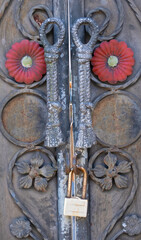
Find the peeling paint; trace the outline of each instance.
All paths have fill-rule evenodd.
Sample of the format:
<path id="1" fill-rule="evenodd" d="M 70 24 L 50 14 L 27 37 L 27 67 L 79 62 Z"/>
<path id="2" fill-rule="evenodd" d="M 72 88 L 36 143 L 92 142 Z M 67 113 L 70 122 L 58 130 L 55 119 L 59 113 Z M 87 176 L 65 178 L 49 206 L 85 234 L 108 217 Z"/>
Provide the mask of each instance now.
<path id="1" fill-rule="evenodd" d="M 66 166 L 64 155 L 63 156 L 64 149 L 58 152 L 58 187 L 58 208 L 59 232 L 59 239 L 64 240 L 69 240 L 70 238 L 70 234 L 71 222 L 69 217 L 65 217 L 63 211 L 64 213 L 64 200 L 66 196 L 67 192 L 67 183 L 68 177 L 65 172 L 65 164 Z"/>

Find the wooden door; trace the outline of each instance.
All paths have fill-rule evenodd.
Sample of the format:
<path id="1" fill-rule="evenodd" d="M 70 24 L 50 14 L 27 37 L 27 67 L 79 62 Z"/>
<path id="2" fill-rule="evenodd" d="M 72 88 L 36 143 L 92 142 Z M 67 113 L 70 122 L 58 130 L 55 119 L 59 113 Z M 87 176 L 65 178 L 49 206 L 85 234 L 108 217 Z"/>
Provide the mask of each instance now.
<path id="1" fill-rule="evenodd" d="M 141 128 L 140 77 L 141 48 L 140 44 L 141 4 L 139 0 L 126 1 L 118 0 L 111 1 L 105 0 L 86 0 L 70 1 L 70 29 L 68 29 L 68 1 L 54 0 L 39 0 L 4 1 L 0 0 L 0 37 L 1 41 L 0 90 L 0 144 L 1 154 L 0 177 L 1 181 L 0 196 L 0 240 L 25 239 L 72 240 L 99 240 L 132 239 L 136 240 L 141 238 L 140 185 L 140 138 Z M 87 191 L 88 205 L 88 214 L 86 218 L 70 218 L 63 215 L 64 202 L 67 192 L 67 185 L 69 165 L 70 134 L 69 109 L 69 46 L 68 31 L 71 31 L 70 45 L 71 49 L 71 61 L 73 96 L 74 139 L 78 165 L 85 167 L 89 175 Z M 57 59 L 52 55 L 53 49 L 46 48 L 39 36 L 39 27 L 44 20 L 53 17 L 59 19 L 59 24 L 64 24 L 65 36 L 62 30 L 62 44 L 57 51 Z M 39 52 L 47 51 L 46 59 L 47 65 L 47 81 L 44 69 L 32 69 L 33 59 L 23 59 L 18 63 L 36 73 L 32 78 L 41 77 L 33 82 L 26 74 L 19 71 L 18 66 L 16 70 L 20 73 L 15 80 L 14 72 L 17 58 L 25 47 L 27 51 L 26 56 L 34 52 L 35 43 L 38 50 L 34 56 L 38 63 Z M 95 142 L 91 132 L 83 145 L 78 144 L 81 119 L 85 120 L 86 127 L 94 130 L 97 142 Z M 81 19 L 82 23 L 78 34 L 81 44 L 89 42 L 94 34 L 94 45 L 92 50 L 83 45 L 79 48 L 75 39 L 75 29 L 74 25 L 78 19 L 83 17 L 91 19 Z M 47 29 L 48 39 L 52 44 L 58 40 L 58 30 L 52 24 Z M 80 173 L 76 175 L 75 194 L 81 198 L 83 177 Z M 47 134 L 51 130 L 48 119 L 57 133 L 52 135 L 59 143 L 55 145 L 51 135 Z M 48 114 L 50 97 L 51 95 L 55 110 Z M 93 58 L 90 65 L 90 54 L 87 59 L 87 53 L 93 53 Z M 46 87 L 46 82 L 50 79 L 52 85 Z M 94 32 L 89 24 L 93 19 Z M 83 107 L 83 105 L 87 110 L 82 118 Z M 82 79 L 86 83 L 85 88 Z M 52 60 L 48 60 L 50 55 Z"/>

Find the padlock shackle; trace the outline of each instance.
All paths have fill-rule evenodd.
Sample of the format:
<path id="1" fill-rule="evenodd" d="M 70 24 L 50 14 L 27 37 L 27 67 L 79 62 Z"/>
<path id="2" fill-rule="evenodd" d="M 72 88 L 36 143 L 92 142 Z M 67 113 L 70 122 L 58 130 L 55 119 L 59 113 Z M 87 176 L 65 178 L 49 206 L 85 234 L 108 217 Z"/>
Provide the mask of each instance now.
<path id="1" fill-rule="evenodd" d="M 85 168 L 81 166 L 76 165 L 76 166 L 79 170 L 83 172 L 83 182 L 82 195 L 82 199 L 86 199 L 87 185 L 87 172 Z"/>
<path id="2" fill-rule="evenodd" d="M 72 182 L 72 178 L 73 170 L 71 170 L 69 174 L 68 181 L 67 195 L 68 198 L 71 198 Z"/>

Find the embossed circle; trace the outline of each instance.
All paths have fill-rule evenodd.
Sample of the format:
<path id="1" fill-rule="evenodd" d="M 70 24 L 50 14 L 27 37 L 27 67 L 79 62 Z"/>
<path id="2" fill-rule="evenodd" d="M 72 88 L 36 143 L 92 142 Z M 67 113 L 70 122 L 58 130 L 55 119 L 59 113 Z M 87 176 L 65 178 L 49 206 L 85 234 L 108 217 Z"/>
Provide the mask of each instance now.
<path id="1" fill-rule="evenodd" d="M 93 126 L 94 130 L 99 142 L 101 142 L 103 145 L 110 146 L 124 147 L 129 145 L 136 141 L 139 136 L 140 136 L 141 132 L 141 105 L 139 101 L 135 96 L 130 93 L 120 91 L 116 91 L 115 93 L 111 92 L 107 92 L 101 95 L 95 100 L 94 104 L 94 108 L 92 117 L 93 121 Z"/>
<path id="2" fill-rule="evenodd" d="M 0 127 L 3 134 L 8 140 L 17 145 L 22 146 L 32 145 L 36 145 L 44 140 L 45 134 L 46 116 L 47 118 L 46 107 L 46 98 L 44 94 L 40 91 L 30 90 L 23 90 L 19 91 L 13 91 L 6 97 L 1 105 L 1 110 L 0 108 L 1 116 L 0 122 L 1 121 Z"/>

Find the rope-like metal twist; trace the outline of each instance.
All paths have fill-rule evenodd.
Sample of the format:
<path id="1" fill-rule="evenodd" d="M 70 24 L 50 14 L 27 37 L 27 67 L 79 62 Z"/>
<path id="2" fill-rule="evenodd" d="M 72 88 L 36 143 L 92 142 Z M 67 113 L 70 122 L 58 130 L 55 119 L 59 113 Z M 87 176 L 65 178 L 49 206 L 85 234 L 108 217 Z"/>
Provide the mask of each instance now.
<path id="1" fill-rule="evenodd" d="M 45 20 L 41 26 L 40 31 L 40 38 L 44 47 L 46 66 L 47 64 L 47 114 L 46 133 L 45 142 L 45 146 L 50 147 L 57 147 L 63 143 L 63 135 L 60 126 L 59 113 L 61 110 L 61 105 L 59 102 L 58 88 L 57 77 L 57 61 L 59 57 L 60 52 L 60 48 L 63 42 L 65 34 L 65 29 L 64 25 L 60 19 L 54 18 L 50 18 Z M 48 40 L 46 36 L 46 31 L 47 27 L 51 24 L 56 24 L 60 30 L 57 42 L 55 44 L 51 45 Z"/>
<path id="2" fill-rule="evenodd" d="M 72 34 L 74 42 L 77 48 L 76 52 L 77 52 L 78 67 L 79 83 L 79 91 L 80 111 L 79 124 L 78 135 L 76 145 L 76 147 L 81 148 L 88 148 L 92 146 L 95 142 L 96 140 L 94 132 L 92 127 L 91 110 L 92 104 L 91 106 L 90 97 L 90 61 L 95 43 L 96 43 L 99 31 L 98 27 L 94 21 L 92 19 L 88 18 L 81 18 L 77 20 L 72 29 Z M 90 27 L 91 31 L 91 37 L 88 43 L 87 44 L 83 44 L 80 40 L 78 36 L 78 31 L 81 25 L 87 25 Z"/>

